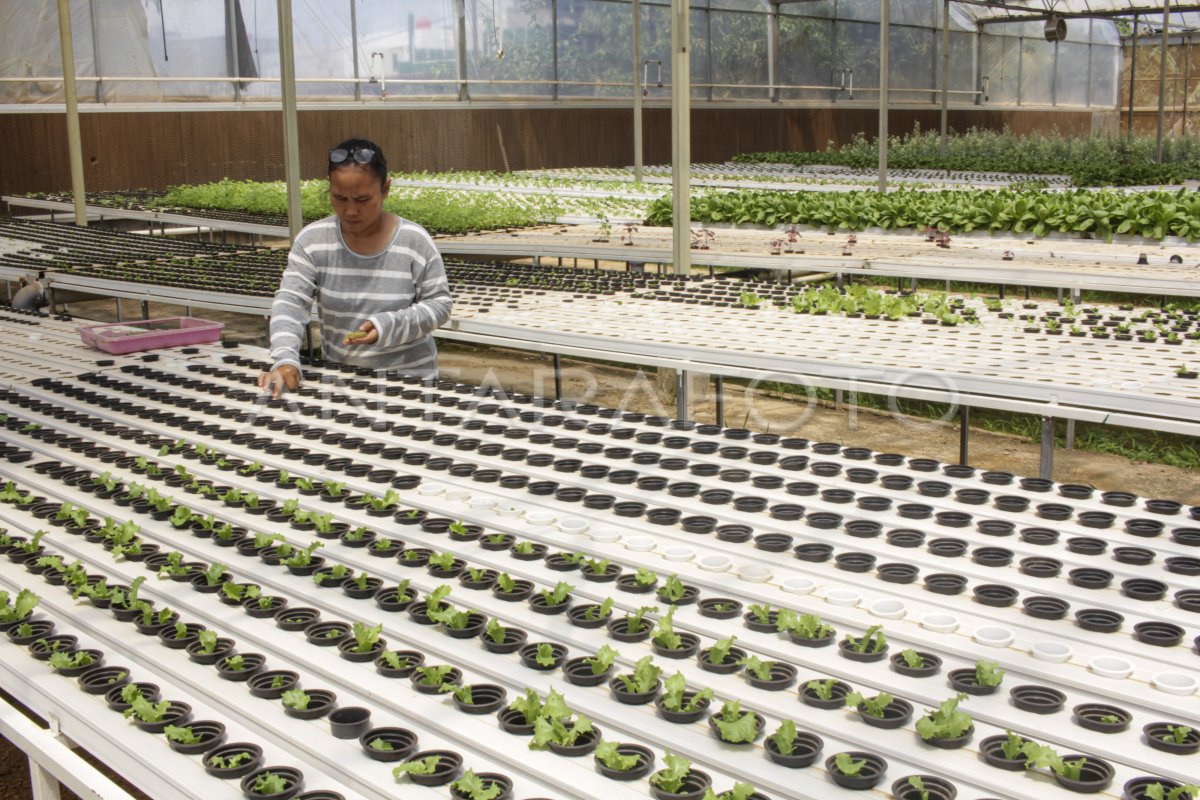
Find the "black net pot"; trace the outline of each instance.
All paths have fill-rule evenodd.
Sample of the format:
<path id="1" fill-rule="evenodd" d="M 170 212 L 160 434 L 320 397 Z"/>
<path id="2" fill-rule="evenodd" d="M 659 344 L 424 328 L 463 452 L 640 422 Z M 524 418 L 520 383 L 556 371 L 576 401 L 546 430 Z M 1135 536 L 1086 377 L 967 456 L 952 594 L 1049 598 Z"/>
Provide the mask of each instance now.
<path id="1" fill-rule="evenodd" d="M 1106 570 L 1095 568 L 1077 568 L 1069 571 L 1069 581 L 1074 585 L 1081 588 L 1093 590 L 1107 589 L 1113 578 L 1113 573 Z"/>
<path id="2" fill-rule="evenodd" d="M 1066 694 L 1050 687 L 1034 685 L 1020 685 L 1010 689 L 1010 698 L 1014 706 L 1020 710 L 1038 714 L 1052 714 L 1061 710 L 1066 700 Z"/>
<path id="3" fill-rule="evenodd" d="M 1200 733 L 1193 729 L 1183 731 L 1187 726 L 1183 723 L 1153 722 L 1143 726 L 1143 733 L 1148 744 L 1155 749 L 1176 755 L 1191 755 L 1200 751 Z"/>
<path id="4" fill-rule="evenodd" d="M 1183 784 L 1169 779 L 1150 776 L 1141 776 L 1127 781 L 1123 788 L 1123 797 L 1127 800 L 1152 800 L 1149 791 L 1151 786 L 1156 785 L 1161 788 L 1163 793 L 1155 796 L 1167 797 L 1172 790 L 1179 789 Z"/>
<path id="5" fill-rule="evenodd" d="M 1121 587 L 1122 594 L 1134 600 L 1147 601 L 1161 600 L 1165 596 L 1169 587 L 1164 582 L 1149 578 L 1131 578 L 1122 582 Z"/>
<path id="6" fill-rule="evenodd" d="M 1082 766 L 1080 777 L 1076 779 L 1068 778 L 1058 772 L 1053 773 L 1054 780 L 1060 785 L 1072 791 L 1083 793 L 1098 793 L 1108 788 L 1112 781 L 1116 771 L 1109 763 L 1095 757 L 1078 754 L 1069 754 L 1062 757 L 1065 762 L 1074 762 L 1082 759 L 1086 759 Z"/>
<path id="7" fill-rule="evenodd" d="M 771 736 L 764 741 L 764 748 L 770 761 L 792 769 L 810 766 L 819 757 L 824 745 L 823 740 L 815 734 L 804 732 L 798 732 L 791 745 L 791 751 L 787 753 L 781 752 L 778 744 Z"/>
<path id="8" fill-rule="evenodd" d="M 832 554 L 833 549 L 832 545 L 821 543 L 804 543 L 796 546 L 793 551 L 797 558 L 805 561 L 816 562 L 828 561 Z"/>
<path id="9" fill-rule="evenodd" d="M 844 527 L 845 532 L 849 535 L 856 538 L 872 538 L 878 536 L 882 531 L 882 524 L 876 521 L 870 520 L 853 520 L 846 523 Z"/>
<path id="10" fill-rule="evenodd" d="M 836 756 L 832 756 L 826 760 L 825 767 L 830 776 L 838 785 L 848 789 L 861 790 L 871 789 L 879 783 L 887 769 L 887 762 L 881 757 L 872 753 L 857 751 L 851 751 L 846 754 L 854 761 L 866 761 L 867 763 L 853 776 L 843 774 L 836 766 Z"/>
<path id="11" fill-rule="evenodd" d="M 1098 703 L 1086 703 L 1077 705 L 1073 709 L 1073 716 L 1076 723 L 1082 727 L 1104 733 L 1118 733 L 1127 729 L 1132 719 L 1132 715 L 1128 711 L 1116 706 Z"/>
<path id="12" fill-rule="evenodd" d="M 1081 609 L 1075 613 L 1076 623 L 1085 630 L 1106 633 L 1113 633 L 1119 630 L 1124 620 L 1123 615 L 1106 609 Z"/>
<path id="13" fill-rule="evenodd" d="M 767 552 L 783 552 L 790 548 L 793 540 L 791 536 L 783 533 L 765 533 L 754 536 L 754 543 L 756 548 Z M 736 541 L 739 539 L 734 539 L 724 538 L 722 534 L 718 532 L 718 538 L 723 538 L 727 541 Z M 741 535 L 740 531 L 737 536 Z"/>
<path id="14" fill-rule="evenodd" d="M 1161 647 L 1173 647 L 1181 642 L 1185 632 L 1183 628 L 1172 623 L 1157 621 L 1144 621 L 1134 625 L 1134 638 L 1145 644 Z"/>
<path id="15" fill-rule="evenodd" d="M 867 713 L 864 705 L 859 705 L 857 709 L 863 722 L 873 727 L 887 729 L 893 729 L 905 726 L 911 718 L 913 713 L 913 707 L 911 703 L 900 698 L 894 698 L 889 705 L 884 708 L 882 716 L 874 716 Z"/>
<path id="16" fill-rule="evenodd" d="M 993 694 L 997 691 L 998 685 L 986 685 L 979 682 L 976 668 L 961 668 L 952 670 L 947 674 L 951 686 L 957 691 L 977 696 Z"/>
<path id="17" fill-rule="evenodd" d="M 911 583 L 919 576 L 919 569 L 916 565 L 904 563 L 886 563 L 878 566 L 876 572 L 879 579 L 891 583 L 899 583 L 904 584 Z"/>
<path id="18" fill-rule="evenodd" d="M 632 680 L 632 675 L 619 675 L 611 680 L 608 685 L 613 696 L 618 702 L 630 705 L 643 705 L 653 701 L 658 694 L 662 687 L 662 681 L 658 680 L 653 687 L 645 691 L 639 691 L 640 687 L 628 685 L 625 678 Z"/>
<path id="19" fill-rule="evenodd" d="M 902 777 L 893 783 L 891 789 L 893 797 L 897 800 L 954 800 L 957 796 L 957 789 L 950 781 L 936 776 L 928 775 Z M 920 781 L 912 781 L 913 777 Z"/>
<path id="20" fill-rule="evenodd" d="M 940 657 L 932 653 L 921 651 L 904 651 L 893 653 L 889 660 L 891 669 L 899 674 L 911 677 L 923 678 L 933 676 L 939 672 L 943 663 Z M 913 663 L 908 663 L 911 658 Z"/>
<path id="21" fill-rule="evenodd" d="M 626 770 L 618 770 L 607 766 L 597 758 L 595 762 L 596 770 L 605 777 L 613 780 L 626 781 L 639 780 L 647 775 L 654 768 L 655 760 L 653 752 L 643 745 L 630 743 L 619 743 L 616 748 L 617 753 L 622 756 L 636 756 L 638 760 L 633 768 Z"/>
<path id="22" fill-rule="evenodd" d="M 829 698 L 821 697 L 813 685 L 819 683 L 824 683 L 826 679 L 811 679 L 801 683 L 800 698 L 805 705 L 823 710 L 835 710 L 845 706 L 845 698 L 852 690 L 848 683 L 836 680 L 829 686 Z"/>
<path id="23" fill-rule="evenodd" d="M 1060 598 L 1044 596 L 1031 596 L 1022 600 L 1023 608 L 1026 614 L 1036 618 L 1054 620 L 1064 618 L 1070 607 L 1069 603 Z"/>
<path id="24" fill-rule="evenodd" d="M 996 607 L 1005 607 L 1013 605 L 1016 601 L 1019 594 L 1016 589 L 1005 584 L 982 584 L 974 587 L 973 592 L 976 602 L 984 605 Z"/>
<path id="25" fill-rule="evenodd" d="M 1021 573 L 1037 578 L 1050 578 L 1055 577 L 1061 572 L 1062 562 L 1057 559 L 1046 557 L 1036 557 L 1021 558 L 1019 569 Z"/>

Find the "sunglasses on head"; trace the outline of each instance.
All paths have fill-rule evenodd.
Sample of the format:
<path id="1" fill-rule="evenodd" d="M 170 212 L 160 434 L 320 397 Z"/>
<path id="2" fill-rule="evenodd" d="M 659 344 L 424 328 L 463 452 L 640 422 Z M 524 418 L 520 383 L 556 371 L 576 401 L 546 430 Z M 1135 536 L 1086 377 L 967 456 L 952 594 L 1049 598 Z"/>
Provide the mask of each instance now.
<path id="1" fill-rule="evenodd" d="M 356 163 L 364 165 L 371 163 L 376 155 L 376 151 L 369 148 L 359 148 L 352 150 L 348 150 L 344 148 L 337 148 L 330 151 L 329 156 L 329 162 L 333 164 L 341 164 L 351 159 Z"/>

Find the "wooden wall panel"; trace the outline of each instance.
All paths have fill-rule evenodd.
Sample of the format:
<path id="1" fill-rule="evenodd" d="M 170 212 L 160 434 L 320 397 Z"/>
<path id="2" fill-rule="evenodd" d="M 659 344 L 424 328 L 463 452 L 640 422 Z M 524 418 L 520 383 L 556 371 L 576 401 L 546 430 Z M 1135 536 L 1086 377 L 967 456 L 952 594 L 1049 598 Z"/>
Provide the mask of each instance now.
<path id="1" fill-rule="evenodd" d="M 306 111 L 299 113 L 302 176 L 323 176 L 327 148 L 355 134 L 378 141 L 394 170 L 510 170 L 580 166 L 622 166 L 632 164 L 632 115 L 629 109 L 581 108 L 485 109 L 449 108 L 345 111 Z M 152 188 L 230 178 L 264 180 L 283 179 L 282 138 L 278 111 L 234 111 L 88 113 L 81 116 L 86 184 L 89 190 Z M 872 139 L 877 128 L 877 113 L 871 108 L 701 108 L 692 110 L 693 161 L 719 162 L 745 151 L 822 149 L 829 140 L 844 144 L 860 131 Z M 0 194 L 70 189 L 64 117 L 60 114 L 0 114 Z M 1085 134 L 1092 130 L 1094 113 L 971 109 L 950 111 L 950 127 L 960 131 L 976 127 L 1027 133 L 1035 130 Z M 670 163 L 670 109 L 651 108 L 644 110 L 644 159 L 647 164 Z M 939 117 L 935 109 L 893 109 L 888 124 L 894 135 L 909 132 L 918 122 L 922 129 L 937 129 Z"/>

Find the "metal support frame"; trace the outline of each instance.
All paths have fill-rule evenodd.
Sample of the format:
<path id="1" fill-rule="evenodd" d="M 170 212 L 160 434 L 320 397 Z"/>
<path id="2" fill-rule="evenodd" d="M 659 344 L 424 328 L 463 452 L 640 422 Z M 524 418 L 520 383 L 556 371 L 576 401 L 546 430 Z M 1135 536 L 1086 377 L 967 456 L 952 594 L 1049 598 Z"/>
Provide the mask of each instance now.
<path id="1" fill-rule="evenodd" d="M 98 35 L 96 21 L 95 0 L 89 0 L 89 15 L 93 61 L 93 68 L 96 75 L 99 76 L 103 75 L 100 58 L 100 51 L 98 41 Z M 103 98 L 102 91 L 103 79 L 97 76 L 94 90 L 96 103 L 103 103 Z"/>
<path id="2" fill-rule="evenodd" d="M 149 300 L 142 300 L 140 304 L 141 307 L 142 319 L 147 321 L 150 317 L 149 310 Z"/>
<path id="3" fill-rule="evenodd" d="M 715 424 L 723 428 L 725 421 L 724 406 L 724 377 L 719 374 L 715 376 Z"/>
<path id="4" fill-rule="evenodd" d="M 676 419 L 681 420 L 685 420 L 689 419 L 689 383 L 690 373 L 686 370 L 677 370 L 675 375 L 676 389 Z"/>
<path id="5" fill-rule="evenodd" d="M 465 9 L 465 0 L 454 0 L 453 8 L 456 21 L 456 46 L 457 70 L 459 83 L 458 96 L 458 101 L 465 101 L 469 99 L 468 91 L 466 51 L 467 47 Z M 493 27 L 497 24 L 493 18 Z"/>
<path id="6" fill-rule="evenodd" d="M 880 24 L 880 60 L 879 83 L 879 120 L 878 124 L 879 160 L 878 190 L 885 193 L 887 189 L 888 125 L 889 74 L 890 0 L 880 0 L 881 7 Z"/>
<path id="7" fill-rule="evenodd" d="M 689 4 L 686 0 L 671 0 L 671 101 L 673 217 L 672 256 L 676 274 L 687 275 L 690 271 L 690 171 L 691 160 L 690 137 L 690 35 Z"/>
<path id="8" fill-rule="evenodd" d="M 1039 477 L 1045 479 L 1052 479 L 1053 473 L 1055 418 L 1046 416 L 1042 418 L 1039 470 Z"/>
<path id="9" fill-rule="evenodd" d="M 768 7 L 767 49 L 768 82 L 770 86 L 768 98 L 771 102 L 780 102 L 780 93 L 777 85 L 779 40 L 780 30 L 779 3 L 775 0 L 766 0 Z"/>
<path id="10" fill-rule="evenodd" d="M 1184 67 L 1183 86 L 1182 117 L 1181 134 L 1186 137 L 1188 134 L 1188 106 L 1190 90 L 1190 65 L 1191 57 L 1190 50 L 1191 46 L 1190 42 L 1191 38 L 1190 34 L 1185 34 L 1184 41 Z"/>
<path id="11" fill-rule="evenodd" d="M 712 102 L 715 79 L 713 71 L 713 64 L 711 44 L 712 40 L 711 23 L 712 0 L 706 0 L 704 19 L 705 32 L 704 39 L 706 51 L 705 64 L 706 97 L 707 101 Z"/>
<path id="12" fill-rule="evenodd" d="M 57 4 L 63 77 L 63 85 L 66 115 L 69 158 L 75 221 L 76 226 L 84 227 L 87 225 L 85 188 L 83 168 L 81 136 L 76 88 L 74 55 L 69 0 L 59 0 Z"/>
<path id="13" fill-rule="evenodd" d="M 970 407 L 964 404 L 960 406 L 959 415 L 959 452 L 958 463 L 962 465 L 969 465 L 970 416 Z"/>
<path id="14" fill-rule="evenodd" d="M 362 100 L 359 61 L 359 48 L 357 22 L 356 0 L 348 0 L 350 8 L 350 17 L 351 37 L 354 85 L 354 98 L 357 102 Z M 381 79 L 382 73 L 386 67 L 381 67 Z"/>
<path id="15" fill-rule="evenodd" d="M 1054 45 L 1052 67 L 1052 73 L 1053 77 L 1051 81 L 1051 106 L 1057 106 L 1058 94 L 1058 68 L 1060 49 L 1060 42 L 1056 40 L 1053 44 Z"/>
<path id="16" fill-rule="evenodd" d="M 941 71 L 941 97 L 939 154 L 944 158 L 946 154 L 948 134 L 949 62 L 950 55 L 949 50 L 950 41 L 949 32 L 950 8 L 950 0 L 943 0 L 942 56 Z"/>
<path id="17" fill-rule="evenodd" d="M 641 80 L 641 9 L 640 0 L 632 0 L 632 38 L 633 94 L 632 98 L 633 120 L 633 151 L 634 181 L 641 184 L 643 177 L 643 90 Z"/>
<path id="18" fill-rule="evenodd" d="M 240 57 L 238 45 L 238 33 L 237 22 L 238 10 L 236 5 L 239 0 L 225 0 L 225 21 L 227 70 L 233 79 L 232 83 L 234 102 L 240 102 L 241 98 L 240 65 Z"/>
<path id="19" fill-rule="evenodd" d="M 552 100 L 557 101 L 559 98 L 559 86 L 558 82 L 559 74 L 559 65 L 558 50 L 559 40 L 558 17 L 558 0 L 551 0 L 550 6 L 551 10 L 551 35 L 553 44 L 551 52 L 551 62 L 553 83 L 551 88 Z"/>
<path id="20" fill-rule="evenodd" d="M 49 800 L 60 797 L 60 782 L 82 797 L 98 800 L 132 800 L 131 796 L 76 753 L 54 728 L 42 729 L 8 703 L 0 703 L 0 735 L 24 752 L 29 759 L 33 800 Z"/>
<path id="21" fill-rule="evenodd" d="M 300 166 L 293 38 L 292 0 L 277 0 L 277 6 L 284 148 L 285 178 L 287 187 L 289 238 L 294 241 L 303 226 L 300 189 Z"/>
<path id="22" fill-rule="evenodd" d="M 1156 132 L 1156 162 L 1162 163 L 1165 112 L 1165 87 L 1168 47 L 1170 0 L 1163 0 L 1160 64 L 1158 110 Z"/>
<path id="23" fill-rule="evenodd" d="M 1134 98 L 1136 83 L 1137 61 L 1137 54 L 1138 50 L 1137 46 L 1138 30 L 1140 16 L 1135 14 L 1133 21 L 1133 27 L 1130 74 L 1130 83 L 1128 109 L 1127 138 L 1131 140 L 1134 134 Z"/>
<path id="24" fill-rule="evenodd" d="M 563 395 L 562 384 L 562 376 L 561 357 L 559 353 L 552 353 L 554 380 L 555 400 L 561 400 Z"/>

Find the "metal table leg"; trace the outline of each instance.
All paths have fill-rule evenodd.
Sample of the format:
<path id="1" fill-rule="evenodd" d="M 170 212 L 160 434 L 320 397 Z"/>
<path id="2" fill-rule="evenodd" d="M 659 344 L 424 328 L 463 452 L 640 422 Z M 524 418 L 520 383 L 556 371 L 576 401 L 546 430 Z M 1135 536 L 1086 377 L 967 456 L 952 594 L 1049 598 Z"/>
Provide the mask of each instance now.
<path id="1" fill-rule="evenodd" d="M 1054 451 L 1054 438 L 1055 422 L 1053 417 L 1042 417 L 1042 430 L 1040 454 L 1039 477 L 1052 480 Z"/>

